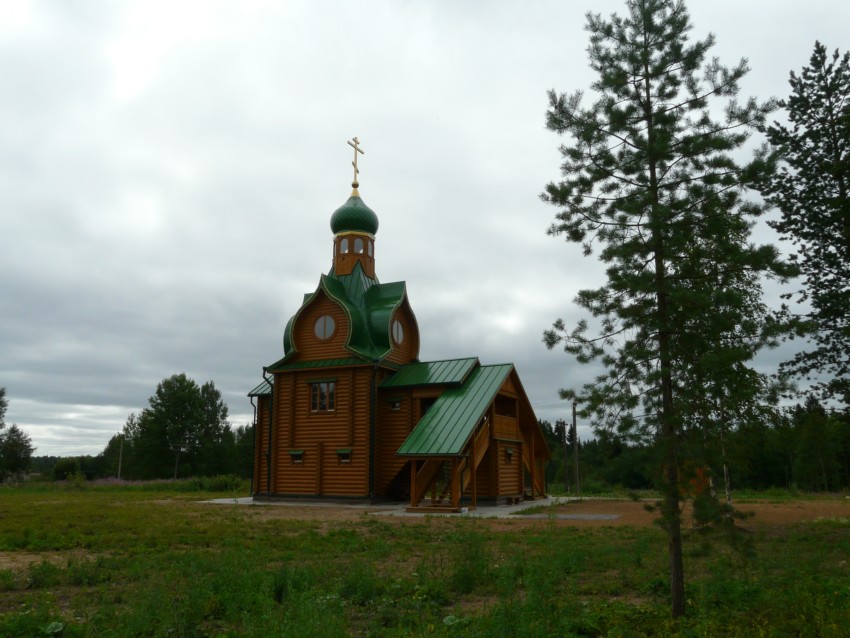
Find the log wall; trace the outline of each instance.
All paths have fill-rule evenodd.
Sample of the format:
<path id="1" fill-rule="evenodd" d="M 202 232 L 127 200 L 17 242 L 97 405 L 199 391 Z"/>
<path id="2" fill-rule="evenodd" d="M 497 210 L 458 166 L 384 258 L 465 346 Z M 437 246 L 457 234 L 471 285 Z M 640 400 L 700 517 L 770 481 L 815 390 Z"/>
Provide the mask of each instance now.
<path id="1" fill-rule="evenodd" d="M 350 351 L 344 349 L 349 329 L 347 317 L 342 309 L 332 300 L 320 291 L 317 298 L 300 314 L 293 328 L 293 344 L 298 353 L 298 361 L 324 360 L 351 357 Z M 330 338 L 322 340 L 318 339 L 315 334 L 315 324 L 317 319 L 323 315 L 328 315 L 332 317 L 335 323 L 335 329 Z"/>
<path id="2" fill-rule="evenodd" d="M 253 464 L 253 489 L 254 493 L 266 493 L 268 489 L 267 457 L 266 453 L 268 449 L 268 439 L 269 397 L 258 397 L 257 408 L 257 422 L 255 428 L 254 463 Z"/>
<path id="3" fill-rule="evenodd" d="M 375 483 L 376 495 L 381 496 L 387 496 L 390 483 L 407 463 L 408 459 L 396 456 L 396 452 L 407 437 L 415 424 L 415 406 L 410 390 L 393 391 L 389 389 L 386 393 L 382 393 L 378 400 L 378 425 L 376 431 L 376 479 Z M 395 402 L 400 406 L 398 410 L 392 409 Z"/>
<path id="4" fill-rule="evenodd" d="M 517 419 L 496 414 L 494 424 L 494 432 L 495 438 L 519 440 L 520 436 Z"/>
<path id="5" fill-rule="evenodd" d="M 288 391 L 276 393 L 274 408 L 274 430 L 273 493 L 336 496 L 368 496 L 368 460 L 369 448 L 371 365 L 357 368 L 288 371 L 276 374 L 275 386 Z M 311 412 L 311 382 L 331 380 L 335 382 L 334 411 Z M 337 450 L 351 450 L 349 462 L 342 462 Z"/>
<path id="6" fill-rule="evenodd" d="M 392 345 L 392 351 L 386 358 L 387 361 L 399 365 L 404 365 L 409 363 L 415 359 L 418 355 L 419 347 L 419 338 L 417 326 L 408 305 L 405 303 L 393 314 L 393 318 L 390 322 L 390 342 Z M 401 345 L 396 344 L 392 338 L 392 326 L 395 319 L 401 323 L 404 333 L 404 338 Z"/>
<path id="7" fill-rule="evenodd" d="M 496 449 L 497 453 L 496 463 L 498 470 L 498 496 L 512 496 L 522 494 L 522 444 L 508 441 L 496 441 L 492 447 Z M 507 449 L 513 449 L 513 455 L 509 458 Z"/>

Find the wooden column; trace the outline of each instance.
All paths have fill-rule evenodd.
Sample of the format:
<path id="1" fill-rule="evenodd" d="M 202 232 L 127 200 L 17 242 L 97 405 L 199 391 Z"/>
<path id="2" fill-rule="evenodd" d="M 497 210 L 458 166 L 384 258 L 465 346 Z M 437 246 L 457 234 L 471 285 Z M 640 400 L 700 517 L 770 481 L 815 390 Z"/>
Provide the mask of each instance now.
<path id="1" fill-rule="evenodd" d="M 532 431 L 530 438 L 530 454 L 531 476 L 532 483 L 531 486 L 531 496 L 533 500 L 535 497 L 535 490 L 537 482 L 536 470 L 535 453 L 534 436 Z"/>
<path id="2" fill-rule="evenodd" d="M 524 498 L 525 487 L 524 456 L 524 447 L 525 445 L 523 441 L 521 441 L 517 444 L 518 448 L 517 453 L 520 466 L 519 470 L 520 484 L 520 491 Z"/>
<path id="3" fill-rule="evenodd" d="M 431 491 L 430 502 L 432 506 L 436 505 L 437 501 L 437 482 L 435 478 L 431 485 Z"/>
<path id="4" fill-rule="evenodd" d="M 474 464 L 477 457 L 475 447 L 475 440 L 478 438 L 477 433 L 472 435 L 471 455 L 466 462 L 466 466 L 469 467 L 472 474 L 469 478 L 469 486 L 472 490 L 472 508 L 473 510 L 478 503 L 478 465 Z"/>
<path id="5" fill-rule="evenodd" d="M 411 476 L 410 477 L 410 498 L 411 496 L 410 506 L 414 507 L 418 506 L 418 501 L 413 501 L 416 497 L 417 491 L 416 479 L 417 471 L 417 460 L 412 458 L 410 461 Z"/>
<path id="6" fill-rule="evenodd" d="M 452 496 L 452 509 L 459 509 L 460 497 L 460 488 L 461 484 L 459 468 L 459 461 L 458 457 L 453 457 L 452 464 L 451 478 L 452 484 L 451 488 Z"/>

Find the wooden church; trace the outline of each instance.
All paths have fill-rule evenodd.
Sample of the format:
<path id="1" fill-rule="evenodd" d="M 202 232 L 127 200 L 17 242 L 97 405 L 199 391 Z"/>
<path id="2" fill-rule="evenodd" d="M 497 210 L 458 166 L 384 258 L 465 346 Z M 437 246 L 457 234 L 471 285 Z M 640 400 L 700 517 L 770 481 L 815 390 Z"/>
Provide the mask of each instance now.
<path id="1" fill-rule="evenodd" d="M 333 239 L 333 264 L 287 323 L 283 337 L 284 357 L 263 368 L 263 381 L 248 394 L 254 407 L 254 499 L 309 497 L 409 500 L 409 507 L 431 511 L 460 511 L 460 507 L 474 507 L 479 500 L 509 502 L 545 496 L 545 465 L 551 454 L 513 364 L 482 365 L 476 357 L 426 362 L 419 361 L 420 338 L 416 318 L 409 301 L 405 282 L 379 283 L 375 263 L 378 217 L 359 196 L 357 160 L 360 142 L 353 137 L 355 178 L 350 198 L 330 216 Z"/>

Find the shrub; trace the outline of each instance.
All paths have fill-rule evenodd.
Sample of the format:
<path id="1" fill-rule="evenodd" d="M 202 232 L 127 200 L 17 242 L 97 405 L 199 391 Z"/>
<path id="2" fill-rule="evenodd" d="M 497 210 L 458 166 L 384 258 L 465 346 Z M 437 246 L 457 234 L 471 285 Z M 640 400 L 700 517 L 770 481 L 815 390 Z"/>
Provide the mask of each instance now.
<path id="1" fill-rule="evenodd" d="M 54 481 L 60 481 L 67 480 L 71 477 L 81 472 L 79 459 L 75 457 L 60 458 L 54 466 L 52 473 Z"/>

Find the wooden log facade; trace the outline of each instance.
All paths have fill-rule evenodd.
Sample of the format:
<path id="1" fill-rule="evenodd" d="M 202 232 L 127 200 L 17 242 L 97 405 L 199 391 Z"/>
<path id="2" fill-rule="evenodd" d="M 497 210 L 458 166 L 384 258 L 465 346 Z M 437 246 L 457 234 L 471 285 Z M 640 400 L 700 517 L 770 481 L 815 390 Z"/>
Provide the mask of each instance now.
<path id="1" fill-rule="evenodd" d="M 549 450 L 513 365 L 484 366 L 475 358 L 430 362 L 419 362 L 419 329 L 403 282 L 381 284 L 376 278 L 374 257 L 377 216 L 363 203 L 356 188 L 351 197 L 332 217 L 334 266 L 288 322 L 284 336 L 284 357 L 263 369 L 263 382 L 249 394 L 255 407 L 253 493 L 256 498 L 335 498 L 408 500 L 412 508 L 456 511 L 484 499 L 510 502 L 545 495 L 545 463 L 549 458 Z"/>

